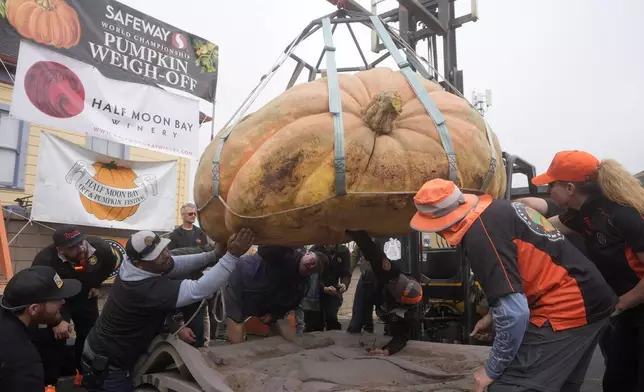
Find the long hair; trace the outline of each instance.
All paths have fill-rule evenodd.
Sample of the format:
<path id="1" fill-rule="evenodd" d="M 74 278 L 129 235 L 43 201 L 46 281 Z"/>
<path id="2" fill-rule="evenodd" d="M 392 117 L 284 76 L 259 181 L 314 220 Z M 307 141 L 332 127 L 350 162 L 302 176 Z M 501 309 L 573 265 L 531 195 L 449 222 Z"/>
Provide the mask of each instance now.
<path id="1" fill-rule="evenodd" d="M 618 162 L 612 159 L 606 159 L 601 162 L 597 171 L 596 183 L 599 187 L 603 196 L 621 205 L 634 208 L 641 214 L 644 214 L 644 188 L 636 178 L 632 175 Z"/>

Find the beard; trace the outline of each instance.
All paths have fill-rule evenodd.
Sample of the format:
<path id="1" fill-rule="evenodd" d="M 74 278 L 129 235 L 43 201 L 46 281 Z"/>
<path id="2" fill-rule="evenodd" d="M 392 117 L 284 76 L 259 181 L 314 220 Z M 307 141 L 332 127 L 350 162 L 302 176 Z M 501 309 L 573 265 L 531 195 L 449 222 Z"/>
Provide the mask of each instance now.
<path id="1" fill-rule="evenodd" d="M 62 315 L 59 309 L 54 313 L 50 313 L 42 311 L 33 316 L 32 320 L 34 324 L 45 324 L 50 325 L 59 323 L 62 319 Z"/>

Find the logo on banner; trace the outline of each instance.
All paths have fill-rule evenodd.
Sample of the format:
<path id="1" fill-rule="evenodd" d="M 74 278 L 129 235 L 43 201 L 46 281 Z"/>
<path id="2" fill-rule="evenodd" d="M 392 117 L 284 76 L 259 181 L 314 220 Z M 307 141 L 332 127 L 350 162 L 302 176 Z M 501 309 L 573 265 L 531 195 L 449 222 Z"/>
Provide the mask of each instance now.
<path id="1" fill-rule="evenodd" d="M 563 234 L 556 229 L 545 217 L 535 210 L 522 203 L 517 202 L 513 202 L 512 205 L 519 218 L 529 227 L 531 231 L 538 235 L 545 237 L 552 241 L 559 241 L 564 239 Z"/>
<path id="2" fill-rule="evenodd" d="M 141 178 L 130 168 L 119 166 L 113 161 L 109 163 L 96 162 L 89 164 L 79 159 L 65 176 L 66 183 L 74 185 L 79 194 L 83 206 L 86 211 L 100 220 L 117 221 L 123 221 L 136 213 L 141 203 L 145 202 L 150 196 L 155 197 L 158 193 L 156 175 L 146 175 Z"/>
<path id="3" fill-rule="evenodd" d="M 24 83 L 25 92 L 30 102 L 39 110 L 43 113 L 49 116 L 62 119 L 75 117 L 84 110 L 85 96 L 85 88 L 79 77 L 69 67 L 54 61 L 38 61 L 31 66 L 25 74 Z"/>
<path id="4" fill-rule="evenodd" d="M 184 50 L 188 48 L 188 41 L 187 37 L 183 34 L 179 32 L 174 32 L 172 35 L 172 39 L 171 44 L 176 48 L 182 50 Z"/>
<path id="5" fill-rule="evenodd" d="M 121 265 L 123 261 L 126 257 L 126 251 L 122 244 L 118 241 L 113 239 L 103 239 L 107 242 L 116 258 L 116 261 L 114 269 L 106 281 L 107 282 L 111 282 L 116 276 Z"/>

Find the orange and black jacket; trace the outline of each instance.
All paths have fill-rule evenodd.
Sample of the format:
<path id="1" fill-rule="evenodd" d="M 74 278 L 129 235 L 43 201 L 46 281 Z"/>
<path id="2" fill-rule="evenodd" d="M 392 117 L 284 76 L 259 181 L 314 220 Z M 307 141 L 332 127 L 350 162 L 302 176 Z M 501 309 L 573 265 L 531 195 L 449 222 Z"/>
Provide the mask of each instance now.
<path id="1" fill-rule="evenodd" d="M 523 293 L 527 298 L 530 311 L 530 322 L 540 328 L 548 321 L 555 331 L 583 326 L 608 317 L 614 309 L 617 298 L 596 267 L 538 212 L 521 203 L 495 199 L 471 226 L 463 238 L 463 246 L 470 261 L 471 267 L 491 303 L 502 296 L 513 293 Z"/>
<path id="2" fill-rule="evenodd" d="M 589 256 L 617 295 L 622 295 L 634 288 L 644 276 L 644 264 L 637 258 L 636 254 L 644 251 L 644 218 L 638 211 L 633 208 L 620 205 L 603 197 L 595 197 L 586 201 L 579 211 L 570 209 L 559 216 L 560 221 L 569 228 L 579 233 L 584 237 Z"/>

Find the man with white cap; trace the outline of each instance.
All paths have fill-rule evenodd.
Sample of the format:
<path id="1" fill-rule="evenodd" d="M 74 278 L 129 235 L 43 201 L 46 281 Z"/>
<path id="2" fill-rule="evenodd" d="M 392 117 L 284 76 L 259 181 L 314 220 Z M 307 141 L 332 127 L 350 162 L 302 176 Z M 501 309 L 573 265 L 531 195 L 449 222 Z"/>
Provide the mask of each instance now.
<path id="1" fill-rule="evenodd" d="M 139 357 L 147 348 L 156 335 L 162 332 L 166 318 L 172 315 L 176 309 L 209 297 L 222 287 L 236 266 L 239 259 L 252 245 L 254 237 L 250 230 L 243 229 L 230 237 L 226 245 L 227 253 L 223 255 L 223 250 L 180 256 L 171 256 L 167 246 L 170 240 L 161 238 L 151 231 L 141 231 L 131 236 L 126 245 L 127 257 L 120 267 L 118 276 L 111 289 L 109 297 L 98 320 L 87 338 L 81 364 L 83 368 L 83 384 L 90 391 L 114 391 L 125 392 L 132 391 L 131 373 Z M 181 279 L 196 271 L 216 262 L 215 266 L 197 280 Z"/>
<path id="2" fill-rule="evenodd" d="M 496 333 L 492 349 L 484 367 L 474 374 L 477 392 L 481 392 L 489 385 L 489 392 L 566 391 L 579 391 L 599 337 L 615 307 L 617 298 L 594 265 L 539 213 L 521 203 L 504 200 L 494 200 L 488 195 L 478 196 L 462 193 L 453 182 L 435 178 L 423 185 L 414 198 L 418 212 L 411 221 L 410 226 L 420 232 L 437 232 L 454 246 L 461 243 L 473 270 L 490 303 L 490 312 L 476 324 L 471 335 L 475 336 L 493 326 Z"/>

